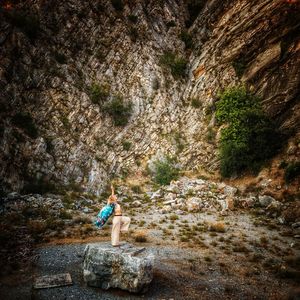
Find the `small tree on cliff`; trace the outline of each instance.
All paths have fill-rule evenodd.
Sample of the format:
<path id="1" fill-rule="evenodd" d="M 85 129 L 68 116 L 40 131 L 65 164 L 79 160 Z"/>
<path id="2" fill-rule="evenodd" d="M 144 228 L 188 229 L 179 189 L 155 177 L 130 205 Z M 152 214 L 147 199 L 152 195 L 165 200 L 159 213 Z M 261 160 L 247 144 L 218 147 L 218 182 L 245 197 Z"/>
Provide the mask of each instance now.
<path id="1" fill-rule="evenodd" d="M 221 131 L 220 149 L 221 169 L 221 175 L 224 177 L 241 174 L 244 170 L 249 170 L 256 173 L 262 167 L 264 163 L 276 153 L 282 145 L 283 135 L 279 133 L 274 122 L 264 114 L 259 98 L 252 94 L 243 86 L 236 86 L 225 90 L 220 96 L 220 100 L 216 104 L 216 118 L 219 124 L 224 124 L 228 125 Z"/>

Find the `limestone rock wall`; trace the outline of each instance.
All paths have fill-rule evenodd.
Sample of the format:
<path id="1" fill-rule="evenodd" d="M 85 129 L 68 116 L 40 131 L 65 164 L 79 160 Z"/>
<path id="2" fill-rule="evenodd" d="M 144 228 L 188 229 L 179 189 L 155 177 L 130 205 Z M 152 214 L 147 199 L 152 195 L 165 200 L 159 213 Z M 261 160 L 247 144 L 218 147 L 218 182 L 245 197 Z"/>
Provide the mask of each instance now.
<path id="1" fill-rule="evenodd" d="M 109 177 L 144 168 L 147 161 L 154 155 L 165 153 L 177 157 L 182 168 L 193 169 L 200 167 L 216 171 L 218 164 L 216 144 L 208 138 L 209 130 L 218 131 L 214 126 L 214 105 L 219 90 L 231 84 L 245 82 L 262 98 L 266 112 L 276 119 L 283 130 L 289 129 L 291 133 L 299 132 L 299 36 L 298 31 L 300 16 L 298 1 L 265 0 L 255 1 L 203 1 L 203 7 L 190 27 L 186 29 L 186 23 L 190 19 L 188 1 L 180 0 L 156 1 L 123 1 L 125 7 L 119 11 L 108 1 L 85 1 L 69 0 L 64 2 L 35 0 L 22 3 L 12 1 L 3 3 L 0 12 L 0 73 L 1 133 L 0 156 L 1 164 L 0 179 L 4 190 L 21 189 L 26 183 L 41 180 L 63 185 L 75 184 L 93 192 L 100 192 Z M 124 127 L 114 126 L 111 118 L 104 114 L 99 105 L 92 103 L 88 92 L 93 83 L 108 86 L 110 91 L 107 101 L 114 95 L 122 95 L 125 100 L 133 102 L 133 113 L 128 124 Z M 188 60 L 185 78 L 177 79 L 159 63 L 160 57 L 166 51 L 172 51 Z M 39 18 L 39 25 L 30 24 L 36 31 L 28 29 L 20 20 L 12 17 L 15 10 Z M 29 114 L 39 133 L 35 134 L 14 121 L 16 114 Z M 186 30 L 195 44 L 192 49 L 187 48 L 179 35 Z M 201 108 L 195 108 L 190 102 L 194 97 L 201 102 Z M 130 143 L 129 150 L 124 149 L 124 142 Z M 130 15 L 136 16 L 136 20 L 130 19 Z"/>

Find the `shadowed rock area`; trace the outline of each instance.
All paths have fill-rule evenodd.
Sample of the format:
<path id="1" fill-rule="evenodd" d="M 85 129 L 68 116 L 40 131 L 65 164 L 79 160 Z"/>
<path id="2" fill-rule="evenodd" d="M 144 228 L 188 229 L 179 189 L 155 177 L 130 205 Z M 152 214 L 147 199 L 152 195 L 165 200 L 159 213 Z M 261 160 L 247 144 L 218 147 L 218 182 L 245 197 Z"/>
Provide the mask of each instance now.
<path id="1" fill-rule="evenodd" d="M 1 182 L 5 191 L 18 190 L 36 190 L 37 186 L 49 190 L 55 188 L 78 188 L 97 193 L 101 192 L 110 177 L 144 170 L 147 161 L 159 152 L 177 156 L 180 164 L 185 169 L 194 170 L 200 167 L 212 171 L 217 170 L 219 165 L 214 137 L 219 130 L 215 123 L 215 105 L 218 99 L 218 93 L 229 85 L 246 84 L 262 101 L 265 110 L 277 123 L 278 128 L 293 136 L 299 131 L 299 62 L 300 58 L 299 38 L 300 10 L 298 1 L 270 0 L 249 1 L 243 0 L 227 1 L 204 0 L 194 9 L 189 0 L 151 1 L 119 1 L 122 5 L 116 8 L 112 1 L 82 1 L 73 0 L 62 3 L 58 1 L 12 1 L 8 4 L 4 0 L 0 10 L 0 140 Z M 131 105 L 132 111 L 127 124 L 120 125 L 112 116 L 106 104 L 117 99 Z"/>

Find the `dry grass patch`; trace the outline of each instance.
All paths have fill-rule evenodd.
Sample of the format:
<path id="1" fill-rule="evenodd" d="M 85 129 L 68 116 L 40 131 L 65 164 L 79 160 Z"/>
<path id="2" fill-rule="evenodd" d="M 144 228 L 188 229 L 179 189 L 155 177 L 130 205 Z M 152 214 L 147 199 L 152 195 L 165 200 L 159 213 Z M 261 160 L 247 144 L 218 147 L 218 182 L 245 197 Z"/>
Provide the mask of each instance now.
<path id="1" fill-rule="evenodd" d="M 182 236 L 181 238 L 180 236 L 180 241 L 183 242 L 187 242 L 191 239 L 190 238 L 186 236 Z"/>
<path id="2" fill-rule="evenodd" d="M 90 219 L 86 216 L 76 216 L 73 220 L 74 224 L 85 224 L 90 223 Z M 108 222 L 107 224 L 109 224 Z"/>
<path id="3" fill-rule="evenodd" d="M 233 252 L 235 252 L 248 253 L 250 251 L 246 246 L 241 243 L 238 244 L 237 242 L 233 247 Z"/>
<path id="4" fill-rule="evenodd" d="M 249 256 L 249 262 L 256 262 L 256 263 L 261 261 L 265 258 L 264 257 L 261 253 L 253 253 L 253 254 Z"/>
<path id="5" fill-rule="evenodd" d="M 147 234 L 144 230 L 140 230 L 140 231 L 135 232 L 135 234 L 133 235 L 135 242 L 143 243 L 147 242 Z"/>
<path id="6" fill-rule="evenodd" d="M 47 226 L 45 222 L 36 220 L 30 220 L 27 224 L 27 226 L 30 232 L 34 235 L 40 234 L 45 232 L 47 228 Z"/>
<path id="7" fill-rule="evenodd" d="M 209 226 L 209 230 L 213 232 L 215 232 L 224 233 L 226 230 L 225 224 L 222 222 L 218 222 L 214 223 L 210 223 Z"/>
<path id="8" fill-rule="evenodd" d="M 141 220 L 138 225 L 138 226 L 143 227 L 144 226 L 146 222 L 143 220 Z"/>
<path id="9" fill-rule="evenodd" d="M 73 218 L 72 214 L 64 209 L 61 209 L 59 215 L 60 218 L 63 219 L 71 219 Z"/>
<path id="10" fill-rule="evenodd" d="M 169 219 L 173 221 L 178 220 L 179 217 L 177 216 L 179 215 L 173 214 L 169 216 Z"/>
<path id="11" fill-rule="evenodd" d="M 93 230 L 94 232 L 94 227 L 90 224 L 85 224 L 81 229 L 81 234 L 88 234 L 92 232 Z"/>

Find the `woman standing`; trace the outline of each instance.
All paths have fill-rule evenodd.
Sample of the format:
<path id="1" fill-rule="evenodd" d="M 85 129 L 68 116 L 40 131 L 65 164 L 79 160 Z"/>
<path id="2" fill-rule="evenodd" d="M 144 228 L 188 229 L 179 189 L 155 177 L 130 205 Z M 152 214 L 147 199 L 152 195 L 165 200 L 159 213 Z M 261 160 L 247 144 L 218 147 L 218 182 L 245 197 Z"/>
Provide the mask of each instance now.
<path id="1" fill-rule="evenodd" d="M 120 245 L 119 240 L 120 242 L 120 232 L 128 232 L 129 225 L 131 220 L 130 218 L 122 215 L 122 210 L 120 205 L 117 201 L 117 197 L 114 193 L 114 188 L 112 184 L 111 186 L 112 193 L 109 199 L 109 204 L 113 202 L 114 203 L 115 203 L 114 215 L 112 223 L 112 227 L 111 240 L 112 246 L 117 247 L 121 246 Z"/>

